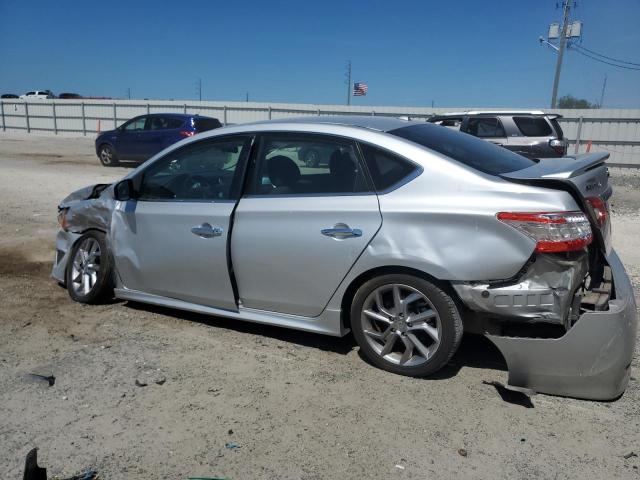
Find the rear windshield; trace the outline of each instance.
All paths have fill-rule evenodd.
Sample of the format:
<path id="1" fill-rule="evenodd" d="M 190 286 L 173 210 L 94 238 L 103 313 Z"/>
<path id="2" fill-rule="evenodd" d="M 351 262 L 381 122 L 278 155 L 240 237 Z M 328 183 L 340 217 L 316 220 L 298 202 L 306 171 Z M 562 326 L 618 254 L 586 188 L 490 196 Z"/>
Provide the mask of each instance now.
<path id="1" fill-rule="evenodd" d="M 479 139 L 471 135 L 454 131 L 440 126 L 426 123 L 422 125 L 413 125 L 390 131 L 389 133 L 411 141 L 435 151 L 482 172 L 494 175 L 520 170 L 535 165 L 534 161 L 484 140 Z"/>
<path id="2" fill-rule="evenodd" d="M 523 136 L 534 137 L 544 137 L 552 135 L 552 129 L 546 119 L 541 117 L 521 116 L 514 116 L 513 119 Z"/>
<path id="3" fill-rule="evenodd" d="M 563 139 L 564 137 L 563 131 L 557 119 L 556 118 L 552 118 L 554 119 L 551 119 L 551 122 L 554 127 L 556 131 L 557 137 L 559 139 Z"/>
<path id="4" fill-rule="evenodd" d="M 222 126 L 220 122 L 216 119 L 204 118 L 194 118 L 194 126 L 197 131 L 200 132 L 211 130 L 216 128 L 220 128 Z"/>

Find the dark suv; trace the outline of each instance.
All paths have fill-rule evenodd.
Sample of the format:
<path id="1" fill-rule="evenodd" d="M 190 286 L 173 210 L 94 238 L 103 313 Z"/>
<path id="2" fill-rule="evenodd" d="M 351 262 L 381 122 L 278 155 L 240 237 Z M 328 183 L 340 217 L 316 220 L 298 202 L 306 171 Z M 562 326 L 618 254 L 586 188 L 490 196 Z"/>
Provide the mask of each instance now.
<path id="1" fill-rule="evenodd" d="M 557 119 L 562 115 L 546 114 L 541 111 L 470 111 L 458 113 L 451 113 L 433 116 L 428 119 L 429 122 L 458 130 L 486 140 L 529 158 L 547 158 L 562 157 L 566 155 L 568 143 L 564 137 L 563 132 Z"/>
<path id="2" fill-rule="evenodd" d="M 105 167 L 117 165 L 123 159 L 137 161 L 144 161 L 176 142 L 201 132 L 218 128 L 222 126 L 219 120 L 209 117 L 194 115 L 165 113 L 136 116 L 114 130 L 102 132 L 96 139 L 95 144 L 97 156 Z"/>

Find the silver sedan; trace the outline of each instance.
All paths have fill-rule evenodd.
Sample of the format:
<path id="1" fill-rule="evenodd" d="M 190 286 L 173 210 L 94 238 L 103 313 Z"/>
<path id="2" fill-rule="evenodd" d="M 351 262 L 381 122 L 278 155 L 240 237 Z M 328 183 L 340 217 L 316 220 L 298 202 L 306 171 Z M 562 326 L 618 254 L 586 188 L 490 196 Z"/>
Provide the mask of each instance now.
<path id="1" fill-rule="evenodd" d="M 628 382 L 637 321 L 632 286 L 610 242 L 609 186 L 604 154 L 549 160 L 530 160 L 473 137 L 429 124 L 377 117 L 317 117 L 231 126 L 198 135 L 169 147 L 113 185 L 93 185 L 70 195 L 59 207 L 60 226 L 52 277 L 66 285 L 73 300 L 91 304 L 112 297 L 337 336 L 352 332 L 363 354 L 377 367 L 403 375 L 427 376 L 441 369 L 456 352 L 464 331 L 488 336 L 502 352 L 509 368 L 509 387 L 585 398 L 610 399 L 622 394 Z M 317 161 L 308 162 L 308 151 L 316 151 Z"/>

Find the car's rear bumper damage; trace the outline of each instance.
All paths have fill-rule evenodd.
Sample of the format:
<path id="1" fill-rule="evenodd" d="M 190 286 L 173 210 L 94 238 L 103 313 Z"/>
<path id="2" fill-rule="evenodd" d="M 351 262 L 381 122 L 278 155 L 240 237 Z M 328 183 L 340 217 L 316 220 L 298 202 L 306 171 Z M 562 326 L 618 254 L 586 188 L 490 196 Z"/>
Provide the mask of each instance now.
<path id="1" fill-rule="evenodd" d="M 556 302 L 552 302 L 550 296 L 543 302 L 537 300 L 549 294 L 535 291 L 530 294 L 523 286 L 519 295 L 507 290 L 507 297 L 512 300 L 507 312 L 517 314 L 522 311 L 524 320 L 533 312 L 544 313 L 547 320 L 556 321 L 561 320 L 567 328 L 566 333 L 558 338 L 536 338 L 532 336 L 512 336 L 487 334 L 488 338 L 499 348 L 507 363 L 509 374 L 509 385 L 529 389 L 537 392 L 597 400 L 608 400 L 616 398 L 624 392 L 629 380 L 631 363 L 635 347 L 637 324 L 636 304 L 631 283 L 617 254 L 612 250 L 607 259 L 612 279 L 604 282 L 595 294 L 608 295 L 608 302 L 599 310 L 587 311 L 583 308 L 572 319 L 567 312 L 564 319 L 555 317 L 561 304 L 566 308 L 567 300 L 552 287 L 550 294 L 555 295 Z M 570 281 L 556 284 L 573 287 L 572 282 L 578 272 L 572 272 L 567 279 L 558 277 L 559 281 Z M 485 311 L 504 307 L 495 307 L 498 293 L 486 297 L 495 301 L 486 303 Z M 583 307 L 592 301 L 585 297 Z M 517 301 L 525 305 L 514 305 L 515 299 L 523 299 Z M 464 292 L 473 298 L 474 292 Z M 570 298 L 575 298 L 569 287 Z M 586 297 L 593 296 L 593 292 L 588 292 Z M 531 298 L 531 305 L 526 304 Z"/>

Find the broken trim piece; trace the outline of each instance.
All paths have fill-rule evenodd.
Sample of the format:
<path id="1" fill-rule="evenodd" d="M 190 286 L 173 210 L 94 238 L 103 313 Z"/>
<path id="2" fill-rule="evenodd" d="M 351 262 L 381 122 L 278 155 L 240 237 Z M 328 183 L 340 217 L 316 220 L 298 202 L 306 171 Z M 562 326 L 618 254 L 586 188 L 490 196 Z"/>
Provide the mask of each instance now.
<path id="1" fill-rule="evenodd" d="M 626 388 L 630 375 L 630 367 L 635 348 L 637 325 L 636 305 L 631 283 L 617 254 L 612 250 L 607 259 L 612 271 L 616 297 L 609 301 L 608 311 L 587 312 L 581 315 L 575 325 L 562 337 L 554 339 L 505 337 L 492 335 L 486 335 L 497 347 L 505 358 L 508 368 L 508 385 L 526 388 L 542 393 L 596 400 L 611 400 L 620 396 Z"/>

